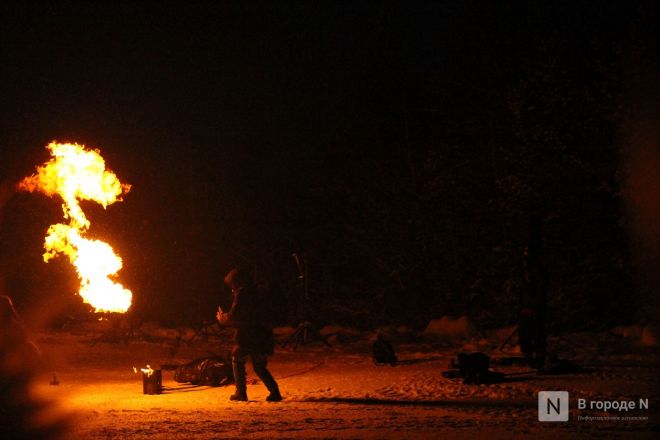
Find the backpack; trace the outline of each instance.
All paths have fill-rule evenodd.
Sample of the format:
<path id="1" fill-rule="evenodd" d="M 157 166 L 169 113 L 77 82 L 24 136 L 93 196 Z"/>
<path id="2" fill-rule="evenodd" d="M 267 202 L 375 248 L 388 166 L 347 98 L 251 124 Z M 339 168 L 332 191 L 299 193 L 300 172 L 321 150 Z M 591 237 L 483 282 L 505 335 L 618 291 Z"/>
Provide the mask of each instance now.
<path id="1" fill-rule="evenodd" d="M 220 356 L 207 357 L 196 359 L 186 364 L 178 366 L 175 371 L 174 380 L 180 383 L 190 383 L 194 385 L 206 385 L 215 387 L 228 385 L 234 382 L 233 372 L 231 362 L 228 362 Z"/>

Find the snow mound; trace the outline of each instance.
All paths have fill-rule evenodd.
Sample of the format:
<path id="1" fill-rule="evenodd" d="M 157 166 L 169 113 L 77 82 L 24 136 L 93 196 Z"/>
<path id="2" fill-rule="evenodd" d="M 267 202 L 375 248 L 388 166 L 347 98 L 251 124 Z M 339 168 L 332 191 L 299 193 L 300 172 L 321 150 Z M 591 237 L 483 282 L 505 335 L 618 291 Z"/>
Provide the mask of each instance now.
<path id="1" fill-rule="evenodd" d="M 175 340 L 180 334 L 178 330 L 174 328 L 165 328 L 161 327 L 158 323 L 154 322 L 147 322 L 141 325 L 140 330 L 142 334 L 152 338 L 167 339 Z"/>
<path id="2" fill-rule="evenodd" d="M 637 339 L 637 340 L 641 339 L 642 332 L 643 330 L 642 326 L 638 325 L 630 325 L 628 326 L 618 326 L 612 329 L 612 333 L 620 336 L 624 338 Z"/>
<path id="3" fill-rule="evenodd" d="M 364 339 L 364 335 L 361 331 L 354 328 L 337 325 L 326 325 L 318 332 L 327 339 L 332 344 L 342 344 L 355 342 Z"/>
<path id="4" fill-rule="evenodd" d="M 413 330 L 406 326 L 402 325 L 400 326 L 387 326 L 379 328 L 369 336 L 369 342 L 373 343 L 377 338 L 379 334 L 388 341 L 393 342 L 404 342 L 419 341 L 419 335 Z"/>
<path id="5" fill-rule="evenodd" d="M 657 331 L 653 328 L 649 326 L 644 326 L 637 324 L 636 325 L 622 326 L 617 326 L 612 329 L 612 333 L 625 339 L 629 339 L 643 346 L 651 347 L 653 346 L 657 346 Z"/>
<path id="6" fill-rule="evenodd" d="M 649 326 L 645 326 L 642 332 L 640 340 L 640 344 L 643 346 L 650 346 L 654 347 L 657 346 L 657 331 Z"/>
<path id="7" fill-rule="evenodd" d="M 440 318 L 431 320 L 424 331 L 423 336 L 428 339 L 439 340 L 461 340 L 470 339 L 477 336 L 477 333 L 474 326 L 466 316 L 455 318 L 448 316 L 444 316 Z"/>
<path id="8" fill-rule="evenodd" d="M 288 326 L 285 326 L 281 327 L 277 327 L 273 328 L 273 332 L 274 336 L 278 339 L 285 338 L 293 334 L 293 333 L 296 329 L 294 327 Z"/>

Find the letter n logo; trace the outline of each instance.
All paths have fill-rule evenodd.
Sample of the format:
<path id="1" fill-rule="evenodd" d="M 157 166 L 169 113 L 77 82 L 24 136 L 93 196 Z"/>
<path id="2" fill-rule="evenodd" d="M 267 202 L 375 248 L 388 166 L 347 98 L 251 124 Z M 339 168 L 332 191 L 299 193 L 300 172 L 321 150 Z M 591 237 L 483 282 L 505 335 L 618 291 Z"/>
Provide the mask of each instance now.
<path id="1" fill-rule="evenodd" d="M 538 394 L 538 420 L 544 422 L 564 422 L 569 420 L 569 393 L 566 391 L 540 391 Z"/>

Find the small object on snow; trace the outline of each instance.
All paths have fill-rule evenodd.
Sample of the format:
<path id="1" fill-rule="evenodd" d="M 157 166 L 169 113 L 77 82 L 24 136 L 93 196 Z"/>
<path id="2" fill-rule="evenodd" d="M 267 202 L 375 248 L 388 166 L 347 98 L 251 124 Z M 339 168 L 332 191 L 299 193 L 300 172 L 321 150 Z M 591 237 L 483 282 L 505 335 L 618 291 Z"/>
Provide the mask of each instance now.
<path id="1" fill-rule="evenodd" d="M 395 351 L 390 342 L 388 341 L 379 333 L 375 342 L 373 343 L 372 348 L 373 361 L 375 365 L 382 366 L 388 364 L 395 366 L 398 361 Z"/>
<path id="2" fill-rule="evenodd" d="M 53 373 L 53 377 L 49 384 L 53 386 L 57 386 L 60 383 L 55 373 Z"/>
<path id="3" fill-rule="evenodd" d="M 480 351 L 473 353 L 458 353 L 458 364 L 453 357 L 450 362 L 450 370 L 441 373 L 443 377 L 451 379 L 458 378 L 463 378 L 463 384 L 490 384 L 503 382 L 507 379 L 504 374 L 499 372 L 494 372 L 489 369 L 490 357 Z"/>

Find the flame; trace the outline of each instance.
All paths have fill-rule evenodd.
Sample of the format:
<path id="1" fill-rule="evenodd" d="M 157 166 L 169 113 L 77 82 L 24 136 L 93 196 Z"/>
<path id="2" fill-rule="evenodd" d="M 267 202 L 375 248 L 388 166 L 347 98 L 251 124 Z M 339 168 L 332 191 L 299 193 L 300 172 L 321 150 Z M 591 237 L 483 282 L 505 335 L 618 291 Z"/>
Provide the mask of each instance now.
<path id="1" fill-rule="evenodd" d="M 37 172 L 21 181 L 17 187 L 22 190 L 41 192 L 49 196 L 59 196 L 63 201 L 62 205 L 64 218 L 69 220 L 68 224 L 59 223 L 50 226 L 44 244 L 45 252 L 43 256 L 45 263 L 59 254 L 67 255 L 76 269 L 81 282 L 79 295 L 98 312 L 126 312 L 131 304 L 132 292 L 112 279 L 122 267 L 122 259 L 116 255 L 110 245 L 102 241 L 84 238 L 90 224 L 79 204 L 79 200 L 91 200 L 100 204 L 105 208 L 110 204 L 121 200 L 121 194 L 130 191 L 130 185 L 121 183 L 113 172 L 106 169 L 104 160 L 98 150 L 90 150 L 79 144 L 58 143 L 54 141 L 46 147 L 51 153 L 52 159 L 37 168 Z"/>
<path id="2" fill-rule="evenodd" d="M 148 377 L 149 377 L 153 374 L 154 370 L 149 366 L 151 365 L 147 365 L 146 368 L 141 368 L 141 371 Z"/>

